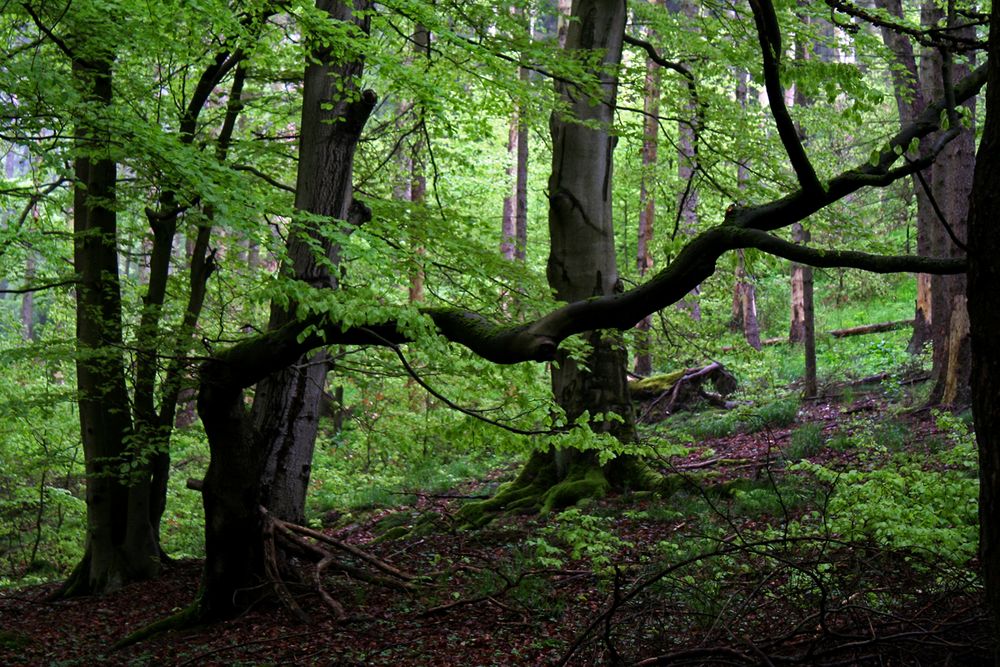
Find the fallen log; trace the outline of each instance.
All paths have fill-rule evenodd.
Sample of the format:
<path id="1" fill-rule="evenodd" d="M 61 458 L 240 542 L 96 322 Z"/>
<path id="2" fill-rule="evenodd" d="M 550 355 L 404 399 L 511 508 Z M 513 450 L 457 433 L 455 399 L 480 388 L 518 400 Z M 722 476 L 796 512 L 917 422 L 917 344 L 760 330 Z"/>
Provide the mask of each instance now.
<path id="1" fill-rule="evenodd" d="M 820 335 L 828 335 L 835 338 L 842 338 L 851 336 L 868 334 L 896 330 L 912 326 L 913 319 L 906 320 L 883 322 L 840 329 L 831 330 L 823 333 Z M 788 342 L 788 338 L 784 336 L 765 339 L 761 341 L 761 346 L 769 346 L 781 344 Z M 722 351 L 727 352 L 735 350 L 738 346 L 731 345 L 722 347 Z"/>
<path id="2" fill-rule="evenodd" d="M 913 326 L 913 318 L 906 320 L 885 322 L 866 325 L 835 330 L 828 332 L 831 336 L 836 338 L 868 334 L 901 329 Z"/>
<path id="3" fill-rule="evenodd" d="M 639 421 L 645 422 L 658 421 L 682 407 L 698 399 L 705 399 L 712 403 L 726 405 L 725 397 L 733 393 L 737 387 L 736 378 L 720 362 L 713 362 L 703 367 L 683 369 L 671 373 L 653 376 L 629 383 L 629 388 L 632 398 L 645 404 L 639 415 Z M 709 381 L 718 393 L 713 395 L 703 390 L 703 384 Z"/>

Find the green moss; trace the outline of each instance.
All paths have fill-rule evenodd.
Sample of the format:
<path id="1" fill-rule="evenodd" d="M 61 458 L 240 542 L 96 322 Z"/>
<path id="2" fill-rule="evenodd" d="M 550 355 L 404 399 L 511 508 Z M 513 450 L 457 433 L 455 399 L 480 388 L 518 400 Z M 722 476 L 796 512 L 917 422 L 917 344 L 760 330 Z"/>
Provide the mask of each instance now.
<path id="1" fill-rule="evenodd" d="M 629 384 L 630 392 L 634 395 L 658 395 L 670 390 L 679 379 L 684 376 L 686 370 L 682 369 L 669 373 L 656 375 L 633 382 Z"/>
<path id="2" fill-rule="evenodd" d="M 600 466 L 589 467 L 580 475 L 572 476 L 568 479 L 553 486 L 547 490 L 542 499 L 541 514 L 546 514 L 552 511 L 571 506 L 586 498 L 599 498 L 605 495 L 610 486 Z"/>

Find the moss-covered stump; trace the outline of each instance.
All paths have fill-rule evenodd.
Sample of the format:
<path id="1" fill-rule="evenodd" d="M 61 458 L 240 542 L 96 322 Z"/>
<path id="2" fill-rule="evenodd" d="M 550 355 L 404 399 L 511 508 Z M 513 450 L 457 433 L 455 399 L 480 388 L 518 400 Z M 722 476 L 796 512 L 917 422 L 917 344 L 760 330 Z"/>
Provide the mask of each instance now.
<path id="1" fill-rule="evenodd" d="M 729 407 L 725 399 L 737 389 L 736 379 L 721 363 L 713 362 L 704 367 L 683 369 L 664 374 L 656 375 L 629 383 L 629 393 L 634 400 L 644 404 L 640 412 L 640 420 L 647 422 L 660 421 L 680 409 L 689 409 L 695 404 L 705 401 L 720 407 Z M 716 393 L 705 391 L 705 384 L 710 382 Z"/>
<path id="2" fill-rule="evenodd" d="M 594 452 L 574 452 L 569 457 L 560 457 L 554 451 L 533 453 L 516 479 L 498 488 L 496 495 L 488 500 L 468 503 L 461 508 L 456 516 L 459 528 L 472 529 L 484 526 L 499 514 L 517 512 L 546 514 L 579 504 L 584 501 L 602 498 L 611 490 L 653 492 L 663 496 L 669 496 L 686 482 L 679 476 L 662 476 L 636 457 L 622 456 L 601 466 Z M 560 458 L 572 459 L 567 465 L 560 462 Z"/>

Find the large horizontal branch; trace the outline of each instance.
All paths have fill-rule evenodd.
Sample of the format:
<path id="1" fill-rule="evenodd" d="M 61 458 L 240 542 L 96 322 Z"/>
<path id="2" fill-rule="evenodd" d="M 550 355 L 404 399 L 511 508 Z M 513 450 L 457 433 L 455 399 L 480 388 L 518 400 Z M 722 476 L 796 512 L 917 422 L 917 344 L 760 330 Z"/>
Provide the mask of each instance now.
<path id="1" fill-rule="evenodd" d="M 892 166 L 915 138 L 922 138 L 938 130 L 943 101 L 938 101 L 891 139 L 877 160 L 835 177 L 820 194 L 799 191 L 764 205 L 732 208 L 726 215 L 726 223 L 705 231 L 689 241 L 673 261 L 646 283 L 626 292 L 567 304 L 528 324 L 502 327 L 479 314 L 458 309 L 424 309 L 444 338 L 464 346 L 482 358 L 500 364 L 552 360 L 560 343 L 573 334 L 602 329 L 627 329 L 646 316 L 674 304 L 714 273 L 718 258 L 727 251 L 751 247 L 804 264 L 820 267 L 846 267 L 881 273 L 916 272 L 935 274 L 959 273 L 965 270 L 965 260 L 902 256 L 883 256 L 860 252 L 802 247 L 766 232 L 787 227 L 864 186 L 885 185 L 923 166 L 918 160 L 893 171 Z M 246 388 L 275 371 L 292 364 L 302 354 L 317 347 L 336 344 L 395 345 L 411 341 L 392 321 L 345 329 L 320 312 L 244 341 L 219 353 L 202 366 L 202 380 L 223 389 Z M 963 80 L 955 89 L 955 100 L 960 103 L 975 94 L 985 83 L 985 64 Z"/>
<path id="2" fill-rule="evenodd" d="M 853 3 L 842 0 L 825 0 L 826 4 L 835 12 L 840 12 L 880 28 L 884 28 L 911 37 L 921 45 L 927 47 L 936 47 L 943 50 L 958 51 L 968 51 L 985 49 L 987 45 L 983 40 L 966 38 L 960 35 L 952 34 L 957 28 L 983 25 L 987 22 L 985 17 L 975 17 L 966 25 L 943 29 L 939 28 L 922 29 L 905 25 L 900 21 L 884 18 L 883 16 L 867 10 Z M 838 22 L 838 27 L 846 27 Z"/>
<path id="3" fill-rule="evenodd" d="M 667 307 L 683 298 L 692 288 L 711 276 L 719 257 L 729 250 L 751 247 L 794 261 L 819 267 L 848 267 L 879 273 L 914 272 L 941 274 L 958 273 L 965 270 L 965 260 L 904 256 L 884 256 L 852 251 L 828 250 L 797 245 L 762 231 L 731 226 L 720 226 L 704 232 L 688 243 L 674 261 L 645 284 L 626 292 L 567 304 L 526 325 L 504 327 L 491 322 L 480 314 L 456 309 L 427 309 L 422 312 L 432 319 L 441 335 L 464 346 L 480 357 L 498 364 L 552 360 L 559 344 L 571 335 L 599 329 L 628 329 L 647 315 Z M 251 338 L 220 353 L 203 367 L 203 378 L 233 386 L 248 387 L 270 374 L 292 363 L 310 349 L 331 344 L 394 345 L 411 341 L 393 322 L 342 329 L 320 312 L 271 332 Z"/>

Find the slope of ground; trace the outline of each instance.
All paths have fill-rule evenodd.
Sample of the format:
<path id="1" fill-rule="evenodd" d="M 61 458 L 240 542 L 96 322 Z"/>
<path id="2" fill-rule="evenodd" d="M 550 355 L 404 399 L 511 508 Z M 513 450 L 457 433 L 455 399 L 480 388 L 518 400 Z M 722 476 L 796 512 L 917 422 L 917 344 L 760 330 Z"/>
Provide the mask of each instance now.
<path id="1" fill-rule="evenodd" d="M 804 422 L 826 443 L 851 429 L 887 421 L 880 404 L 864 399 L 846 407 L 819 403 L 801 411 L 796 425 L 701 440 L 686 455 L 663 461 L 664 468 L 690 476 L 694 482 L 667 500 L 636 495 L 609 497 L 586 508 L 548 517 L 504 516 L 479 532 L 453 531 L 449 522 L 460 500 L 423 496 L 417 504 L 330 532 L 406 570 L 428 577 L 422 591 L 409 595 L 331 576 L 326 589 L 346 607 L 352 620 L 337 624 L 308 586 L 290 588 L 313 621 L 303 625 L 279 605 L 264 603 L 237 620 L 200 630 L 166 634 L 117 651 L 111 646 L 131 632 L 188 604 L 197 592 L 199 562 L 177 562 L 158 579 L 99 599 L 45 602 L 55 584 L 0 592 L 0 665 L 192 665 L 269 664 L 324 665 L 534 665 L 567 664 L 888 665 L 991 664 L 988 628 L 973 560 L 958 567 L 936 561 L 933 556 L 830 533 L 808 533 L 794 526 L 812 507 L 779 492 L 777 504 L 741 497 L 738 489 L 809 489 L 808 481 L 789 486 L 780 480 L 807 474 L 787 470 L 788 452 Z M 940 435 L 928 413 L 892 418 L 906 436 L 898 446 L 922 451 Z M 825 447 L 809 447 L 811 459 L 846 468 L 874 463 L 861 452 Z M 431 513 L 439 519 L 402 539 L 377 540 L 388 525 L 412 525 Z"/>

